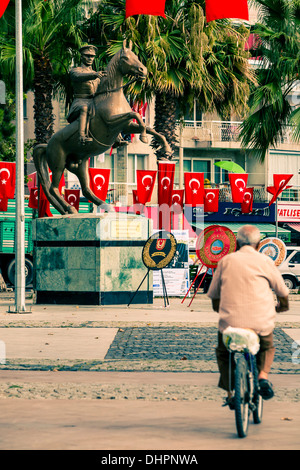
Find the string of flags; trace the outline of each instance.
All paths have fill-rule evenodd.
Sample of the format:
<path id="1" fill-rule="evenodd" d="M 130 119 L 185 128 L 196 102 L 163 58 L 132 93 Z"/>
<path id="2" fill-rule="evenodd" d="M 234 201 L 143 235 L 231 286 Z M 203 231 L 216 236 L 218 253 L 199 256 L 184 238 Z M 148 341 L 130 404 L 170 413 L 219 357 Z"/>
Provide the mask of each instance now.
<path id="1" fill-rule="evenodd" d="M 196 172 L 184 172 L 184 189 L 174 189 L 175 167 L 175 162 L 159 162 L 157 170 L 136 170 L 137 189 L 133 191 L 133 203 L 144 206 L 151 201 L 155 185 L 157 181 L 157 195 L 158 205 L 171 207 L 178 211 L 183 209 L 185 205 L 194 207 L 204 205 L 204 212 L 218 212 L 220 188 L 205 188 L 204 173 Z M 249 213 L 253 211 L 254 188 L 247 186 L 248 174 L 229 173 L 229 183 L 231 191 L 232 202 L 240 204 L 242 213 Z M 0 211 L 7 211 L 7 199 L 14 199 L 16 179 L 16 162 L 2 162 L 0 164 Z M 39 191 L 39 199 L 36 177 L 36 172 L 28 176 L 28 185 L 30 192 L 28 207 L 39 210 L 39 216 L 52 216 L 49 202 L 40 186 Z M 110 180 L 110 169 L 89 168 L 90 188 L 99 199 L 106 201 Z M 292 187 L 289 183 L 294 174 L 273 174 L 273 185 L 266 188 L 268 193 L 272 195 L 269 206 L 275 202 L 283 191 Z M 64 199 L 78 210 L 81 190 L 64 188 Z M 65 185 L 64 175 L 60 181 L 59 189 L 61 193 Z M 50 181 L 53 174 L 49 171 Z M 40 206 L 37 205 L 40 198 Z"/>
<path id="2" fill-rule="evenodd" d="M 248 5 L 247 0 L 233 0 L 225 2 L 222 0 L 206 0 L 205 5 L 205 13 L 207 22 L 225 18 L 238 19 L 249 21 Z M 165 4 L 166 0 L 153 0 L 150 2 L 142 2 L 139 0 L 125 0 L 125 18 L 137 15 L 147 15 L 160 16 L 164 18 L 166 17 L 165 12 Z M 6 10 L 10 0 L 0 0 L 0 18 L 2 17 Z"/>

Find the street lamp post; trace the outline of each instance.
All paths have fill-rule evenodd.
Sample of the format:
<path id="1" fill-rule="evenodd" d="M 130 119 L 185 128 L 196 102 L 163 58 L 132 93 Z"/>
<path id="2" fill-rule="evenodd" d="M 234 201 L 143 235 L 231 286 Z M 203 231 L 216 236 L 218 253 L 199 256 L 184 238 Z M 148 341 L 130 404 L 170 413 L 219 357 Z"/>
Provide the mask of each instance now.
<path id="1" fill-rule="evenodd" d="M 22 46 L 22 0 L 16 0 L 15 6 L 16 28 L 16 213 L 15 236 L 15 303 L 14 308 L 10 308 L 10 312 L 21 313 L 26 311 L 25 302 L 25 220 L 24 197 L 24 146 L 23 101 L 23 69 Z"/>

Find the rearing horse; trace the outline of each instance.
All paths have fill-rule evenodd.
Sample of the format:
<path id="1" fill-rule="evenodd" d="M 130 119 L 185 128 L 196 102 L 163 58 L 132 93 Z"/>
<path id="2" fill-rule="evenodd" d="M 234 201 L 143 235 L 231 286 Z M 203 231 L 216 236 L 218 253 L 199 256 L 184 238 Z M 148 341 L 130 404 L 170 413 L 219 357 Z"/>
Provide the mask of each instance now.
<path id="1" fill-rule="evenodd" d="M 107 76 L 101 79 L 100 85 L 93 99 L 94 114 L 90 121 L 89 133 L 93 141 L 84 146 L 79 143 L 79 127 L 78 120 L 73 122 L 54 134 L 47 144 L 40 144 L 34 148 L 33 157 L 40 183 L 49 202 L 63 215 L 77 212 L 75 208 L 66 202 L 61 195 L 58 188 L 64 169 L 68 170 L 77 176 L 81 185 L 83 195 L 97 206 L 102 205 L 106 211 L 111 211 L 112 207 L 100 199 L 90 190 L 89 183 L 88 163 L 89 158 L 103 153 L 112 147 L 121 131 L 127 134 L 140 134 L 140 140 L 146 144 L 148 140 L 146 134 L 151 134 L 159 140 L 166 155 L 166 159 L 171 159 L 171 149 L 164 136 L 158 133 L 151 128 L 146 127 L 139 113 L 133 112 L 124 95 L 123 77 L 127 75 L 142 80 L 146 78 L 147 70 L 130 48 L 126 48 L 123 42 L 123 48 L 112 58 L 107 67 Z M 48 166 L 52 172 L 52 183 L 50 179 Z"/>

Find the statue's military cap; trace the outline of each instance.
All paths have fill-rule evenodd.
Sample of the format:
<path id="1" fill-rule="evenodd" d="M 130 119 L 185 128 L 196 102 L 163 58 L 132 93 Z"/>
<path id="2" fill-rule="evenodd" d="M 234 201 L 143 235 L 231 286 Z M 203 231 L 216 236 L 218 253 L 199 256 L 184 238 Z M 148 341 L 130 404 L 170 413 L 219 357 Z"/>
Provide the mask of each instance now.
<path id="1" fill-rule="evenodd" d="M 92 45 L 84 44 L 79 50 L 81 54 L 84 53 L 89 54 L 96 55 L 98 48 L 96 46 Z"/>

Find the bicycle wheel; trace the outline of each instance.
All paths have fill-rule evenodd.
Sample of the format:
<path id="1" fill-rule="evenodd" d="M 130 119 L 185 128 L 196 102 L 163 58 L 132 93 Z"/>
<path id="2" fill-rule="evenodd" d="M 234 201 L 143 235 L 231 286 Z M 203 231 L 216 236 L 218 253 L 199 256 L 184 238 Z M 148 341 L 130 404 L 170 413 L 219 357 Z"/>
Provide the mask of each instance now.
<path id="1" fill-rule="evenodd" d="M 240 355 L 237 360 L 235 371 L 235 417 L 236 425 L 238 436 L 242 438 L 247 436 L 248 427 L 249 421 L 249 398 L 248 375 L 248 365 L 246 360 L 243 355 Z"/>
<path id="2" fill-rule="evenodd" d="M 253 411 L 253 422 L 256 424 L 260 424 L 262 420 L 263 410 L 263 401 L 262 397 L 258 392 L 258 372 L 256 363 L 256 359 L 254 356 L 253 361 L 253 365 L 254 385 L 254 390 L 253 403 L 255 407 Z"/>

